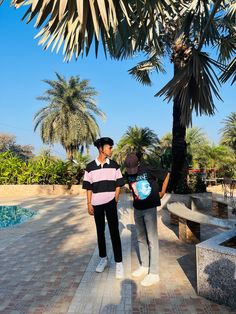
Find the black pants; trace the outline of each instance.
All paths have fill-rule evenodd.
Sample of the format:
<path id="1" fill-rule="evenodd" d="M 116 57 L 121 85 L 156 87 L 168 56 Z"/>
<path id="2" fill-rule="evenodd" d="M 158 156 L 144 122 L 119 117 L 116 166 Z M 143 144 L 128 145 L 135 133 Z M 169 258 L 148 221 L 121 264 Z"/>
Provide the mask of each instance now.
<path id="1" fill-rule="evenodd" d="M 118 229 L 119 224 L 117 212 L 117 204 L 114 198 L 113 200 L 108 203 L 100 205 L 94 206 L 94 216 L 96 225 L 97 233 L 98 246 L 99 250 L 99 255 L 101 258 L 107 256 L 106 250 L 105 231 L 105 213 L 107 220 L 108 224 L 112 243 L 113 250 L 115 262 L 122 262 L 122 253 L 120 236 L 119 231 L 119 227 Z"/>

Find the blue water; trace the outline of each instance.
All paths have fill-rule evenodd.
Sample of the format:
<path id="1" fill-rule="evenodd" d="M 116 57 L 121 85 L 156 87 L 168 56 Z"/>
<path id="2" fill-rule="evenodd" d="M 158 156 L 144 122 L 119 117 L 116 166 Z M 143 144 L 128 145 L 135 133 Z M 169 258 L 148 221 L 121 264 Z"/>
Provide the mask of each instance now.
<path id="1" fill-rule="evenodd" d="M 35 214 L 36 213 L 28 209 L 20 207 L 21 206 L 0 206 L 0 228 L 3 228 L 16 225 L 24 222 L 32 218 Z"/>

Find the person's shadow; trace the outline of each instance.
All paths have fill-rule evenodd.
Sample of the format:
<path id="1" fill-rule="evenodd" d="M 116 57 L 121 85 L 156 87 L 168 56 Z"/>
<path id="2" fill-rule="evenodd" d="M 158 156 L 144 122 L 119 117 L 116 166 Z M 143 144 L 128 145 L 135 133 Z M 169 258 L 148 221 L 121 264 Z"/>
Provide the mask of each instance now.
<path id="1" fill-rule="evenodd" d="M 210 264 L 204 269 L 204 273 L 208 275 L 207 281 L 208 285 L 203 283 L 199 291 L 202 296 L 202 293 L 210 299 L 214 300 L 218 303 L 222 303 L 223 304 L 228 305 L 236 309 L 236 293 L 235 264 L 231 260 L 224 258 L 216 261 Z"/>
<path id="2" fill-rule="evenodd" d="M 133 312 L 133 302 L 136 298 L 137 294 L 137 286 L 135 282 L 130 279 L 126 279 L 121 282 L 120 299 L 120 300 L 119 304 L 108 304 L 103 307 L 99 313 L 103 314 L 114 313 L 118 313 L 129 314 Z"/>

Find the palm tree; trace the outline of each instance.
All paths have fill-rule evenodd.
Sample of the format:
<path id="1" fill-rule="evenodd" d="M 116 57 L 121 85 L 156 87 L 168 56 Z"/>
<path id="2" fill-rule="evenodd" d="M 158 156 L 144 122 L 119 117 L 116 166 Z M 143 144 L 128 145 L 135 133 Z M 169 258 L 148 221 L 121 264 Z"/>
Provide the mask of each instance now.
<path id="1" fill-rule="evenodd" d="M 221 144 L 226 145 L 232 148 L 236 154 L 236 112 L 232 112 L 229 116 L 224 119 L 223 124 L 224 122 L 224 126 L 220 131 L 222 134 L 221 140 Z"/>
<path id="2" fill-rule="evenodd" d="M 85 147 L 87 148 L 97 137 L 100 134 L 99 127 L 93 114 L 105 119 L 105 114 L 97 107 L 94 98 L 97 94 L 94 88 L 89 86 L 89 80 L 81 80 L 79 76 L 72 76 L 67 80 L 56 72 L 57 80 L 43 80 L 51 87 L 45 91 L 44 95 L 37 98 L 40 100 L 46 101 L 48 104 L 37 112 L 34 117 L 35 123 L 34 131 L 40 126 L 40 133 L 43 143 L 50 144 L 60 143 L 66 151 L 67 157 L 70 161 L 78 150 L 83 151 Z"/>
<path id="3" fill-rule="evenodd" d="M 186 131 L 186 139 L 187 149 L 188 153 L 192 155 L 193 156 L 197 154 L 195 153 L 201 152 L 202 147 L 208 145 L 209 145 L 209 141 L 206 135 L 202 130 L 201 128 L 197 127 L 193 127 L 191 128 L 187 128 Z"/>
<path id="4" fill-rule="evenodd" d="M 172 132 L 173 136 L 172 145 L 172 166 L 171 187 L 174 192 L 178 191 L 178 186 L 183 184 L 182 181 L 187 154 L 187 145 L 185 139 L 187 126 L 191 125 L 192 121 L 192 112 L 195 111 L 197 115 L 201 114 L 213 115 L 215 112 L 215 107 L 213 99 L 213 94 L 220 100 L 218 84 L 219 80 L 215 70 L 225 71 L 224 64 L 230 61 L 236 50 L 235 39 L 235 24 L 234 15 L 230 14 L 235 6 L 235 1 L 187 1 L 183 6 L 179 5 L 180 13 L 173 21 L 169 20 L 168 24 L 168 28 L 164 28 L 160 36 L 161 45 L 159 51 L 153 46 L 147 46 L 145 49 L 148 59 L 143 61 L 133 68 L 128 71 L 144 84 L 151 85 L 150 73 L 155 69 L 157 72 L 164 71 L 161 61 L 161 57 L 169 56 L 174 68 L 174 76 L 155 96 L 164 96 L 167 101 L 173 100 L 173 125 Z M 203 47 L 218 48 L 218 60 L 211 58 L 208 53 L 202 51 Z"/>
<path id="5" fill-rule="evenodd" d="M 151 130 L 147 127 L 143 128 L 139 128 L 138 126 L 134 126 L 134 127 L 129 126 L 127 130 L 118 143 L 116 148 L 114 149 L 113 154 L 114 158 L 120 163 L 123 163 L 125 158 L 127 154 L 134 151 L 138 153 L 144 154 L 149 154 L 155 149 L 159 142 L 157 135 Z"/>

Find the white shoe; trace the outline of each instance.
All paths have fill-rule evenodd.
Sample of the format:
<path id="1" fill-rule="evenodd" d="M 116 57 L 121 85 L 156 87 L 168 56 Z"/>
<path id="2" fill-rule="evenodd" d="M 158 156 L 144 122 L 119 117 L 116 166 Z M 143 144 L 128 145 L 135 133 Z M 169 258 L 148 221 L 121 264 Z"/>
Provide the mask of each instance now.
<path id="1" fill-rule="evenodd" d="M 143 275 L 147 275 L 149 270 L 149 269 L 148 267 L 140 266 L 138 269 L 133 272 L 132 271 L 132 276 L 135 277 L 139 277 Z"/>
<path id="2" fill-rule="evenodd" d="M 117 263 L 116 264 L 116 279 L 123 279 L 124 277 L 124 272 L 123 263 L 121 262 Z"/>
<path id="3" fill-rule="evenodd" d="M 141 285 L 146 287 L 149 286 L 150 286 L 159 282 L 160 280 L 160 278 L 158 274 L 150 274 L 146 275 L 144 279 L 141 281 Z"/>
<path id="4" fill-rule="evenodd" d="M 96 268 L 96 272 L 101 273 L 105 270 L 104 269 L 108 266 L 108 258 L 106 257 L 102 258 L 101 258 L 99 263 L 98 264 Z"/>

